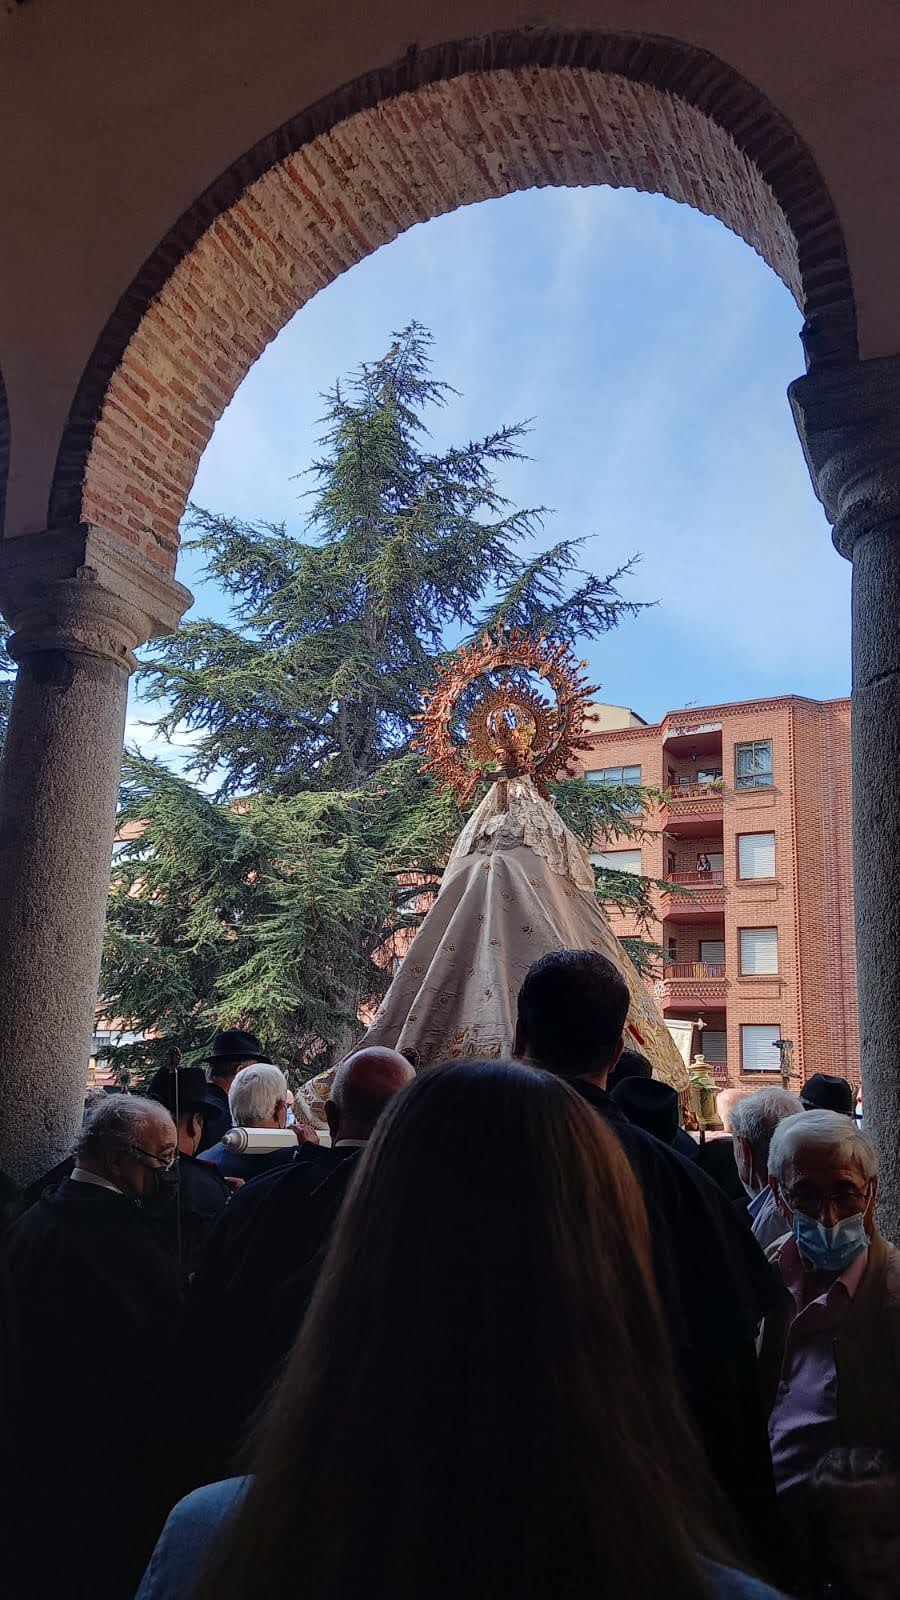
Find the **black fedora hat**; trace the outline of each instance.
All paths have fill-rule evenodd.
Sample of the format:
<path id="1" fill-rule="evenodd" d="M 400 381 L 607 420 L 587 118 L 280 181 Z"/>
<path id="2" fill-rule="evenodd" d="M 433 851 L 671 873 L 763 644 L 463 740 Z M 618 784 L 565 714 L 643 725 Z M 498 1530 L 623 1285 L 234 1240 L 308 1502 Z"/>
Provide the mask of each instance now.
<path id="1" fill-rule="evenodd" d="M 800 1088 L 800 1098 L 805 1110 L 827 1110 L 850 1116 L 854 1115 L 854 1096 L 852 1087 L 848 1080 L 836 1075 L 815 1073 Z"/>
<path id="2" fill-rule="evenodd" d="M 223 1063 L 238 1060 L 251 1060 L 269 1065 L 271 1059 L 257 1036 L 239 1029 L 219 1030 L 213 1038 L 210 1052 L 206 1056 L 199 1058 L 213 1065 L 217 1062 Z"/>
<path id="3" fill-rule="evenodd" d="M 209 1087 L 205 1072 L 201 1066 L 180 1068 L 174 1071 L 164 1065 L 155 1072 L 147 1088 L 148 1096 L 158 1101 L 172 1114 L 188 1112 L 221 1115 L 221 1108 L 209 1097 Z"/>

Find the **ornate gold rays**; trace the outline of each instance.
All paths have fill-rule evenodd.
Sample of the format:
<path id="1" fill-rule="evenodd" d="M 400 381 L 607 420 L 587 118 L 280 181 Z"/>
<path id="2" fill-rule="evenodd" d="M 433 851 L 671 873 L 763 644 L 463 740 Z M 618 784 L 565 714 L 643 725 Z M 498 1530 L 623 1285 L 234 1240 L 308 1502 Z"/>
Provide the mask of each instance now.
<path id="1" fill-rule="evenodd" d="M 514 629 L 496 638 L 489 634 L 457 653 L 450 664 L 439 668 L 434 689 L 423 698 L 419 737 L 413 745 L 426 754 L 426 769 L 433 773 L 439 785 L 454 788 L 463 804 L 470 798 L 481 776 L 512 777 L 528 774 L 544 797 L 549 798 L 548 781 L 563 771 L 573 753 L 590 747 L 590 740 L 582 735 L 585 705 L 595 690 L 585 679 L 586 663 L 576 661 L 568 644 L 554 644 L 544 633 L 533 637 Z M 535 691 L 511 681 L 506 685 L 486 684 L 458 734 L 452 724 L 460 698 L 479 678 L 506 672 L 526 673 L 543 679 L 554 693 L 555 705 Z"/>

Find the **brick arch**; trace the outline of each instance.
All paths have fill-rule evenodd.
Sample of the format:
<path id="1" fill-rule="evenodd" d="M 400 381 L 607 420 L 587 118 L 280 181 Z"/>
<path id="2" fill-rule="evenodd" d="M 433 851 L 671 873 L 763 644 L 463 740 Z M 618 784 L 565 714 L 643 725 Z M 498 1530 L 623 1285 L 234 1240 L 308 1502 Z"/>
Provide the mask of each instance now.
<path id="1" fill-rule="evenodd" d="M 611 184 L 664 194 L 717 217 L 756 249 L 789 287 L 806 316 L 805 338 L 811 362 L 856 357 L 855 312 L 841 228 L 812 158 L 784 119 L 746 82 L 707 53 L 669 41 L 540 31 L 491 38 L 409 55 L 403 63 L 350 86 L 272 134 L 232 167 L 182 218 L 139 273 L 102 334 L 78 390 L 58 456 L 50 500 L 48 526 L 80 521 L 101 524 L 167 570 L 174 568 L 180 518 L 200 458 L 214 425 L 251 365 L 297 309 L 336 276 L 416 223 L 474 202 L 533 187 Z"/>

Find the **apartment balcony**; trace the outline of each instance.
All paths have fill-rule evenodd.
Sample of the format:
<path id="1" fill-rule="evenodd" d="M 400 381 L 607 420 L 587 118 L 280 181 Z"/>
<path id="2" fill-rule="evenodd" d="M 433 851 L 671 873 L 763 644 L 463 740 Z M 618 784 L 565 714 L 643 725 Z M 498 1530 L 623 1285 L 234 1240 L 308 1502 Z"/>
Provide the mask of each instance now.
<path id="1" fill-rule="evenodd" d="M 727 986 L 725 965 L 698 961 L 680 963 L 666 963 L 663 968 L 661 1001 L 664 1009 L 669 1006 L 703 1008 L 722 1004 L 726 998 Z"/>
<path id="2" fill-rule="evenodd" d="M 675 921 L 690 921 L 707 920 L 724 908 L 727 891 L 724 884 L 724 872 L 720 869 L 673 872 L 667 875 L 668 881 L 681 892 L 661 891 L 661 911 L 664 918 Z"/>
<path id="3" fill-rule="evenodd" d="M 717 825 L 721 824 L 723 812 L 723 789 L 721 783 L 698 783 L 691 782 L 678 784 L 666 791 L 660 810 L 660 820 L 663 830 L 677 837 L 697 837 L 716 831 Z"/>

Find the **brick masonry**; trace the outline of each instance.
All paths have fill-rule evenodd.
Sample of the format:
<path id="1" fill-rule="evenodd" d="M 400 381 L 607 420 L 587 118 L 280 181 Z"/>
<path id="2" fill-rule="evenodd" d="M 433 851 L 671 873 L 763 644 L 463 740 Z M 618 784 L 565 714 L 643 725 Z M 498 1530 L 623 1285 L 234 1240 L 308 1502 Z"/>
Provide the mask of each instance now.
<path id="1" fill-rule="evenodd" d="M 169 571 L 176 560 L 179 521 L 204 445 L 242 377 L 294 312 L 341 272 L 415 223 L 466 204 L 535 186 L 611 184 L 662 193 L 720 218 L 768 261 L 805 308 L 810 358 L 843 360 L 855 354 L 855 318 L 843 242 L 833 209 L 807 152 L 773 107 L 715 58 L 671 42 L 535 31 L 428 51 L 347 90 L 271 136 L 202 196 L 146 265 L 109 323 L 80 386 L 60 452 L 48 516 L 51 527 L 75 520 L 99 524 Z"/>
<path id="2" fill-rule="evenodd" d="M 693 870 L 698 851 L 723 853 L 724 903 L 702 918 L 660 920 L 652 934 L 665 949 L 673 936 L 676 962 L 697 961 L 700 939 L 719 938 L 725 941 L 726 972 L 724 1000 L 709 988 L 709 1003 L 679 1004 L 683 991 L 673 985 L 666 1003 L 669 1016 L 696 1017 L 701 1011 L 709 1027 L 727 1026 L 728 1082 L 745 1086 L 778 1080 L 779 1075 L 741 1072 L 741 1024 L 779 1024 L 782 1037 L 794 1040 L 794 1083 L 821 1069 L 860 1080 L 851 842 L 850 703 L 846 700 L 822 702 L 788 697 L 671 713 L 659 725 L 615 730 L 596 735 L 585 769 L 640 763 L 644 784 L 663 790 L 670 767 L 684 777 L 685 759 L 669 760 L 664 746 L 675 730 L 721 723 L 722 825 L 691 837 L 664 838 L 657 811 L 646 818 L 651 830 L 642 845 L 642 870 L 654 877 L 667 877 L 669 851 L 675 853 L 675 872 Z M 770 977 L 742 977 L 739 970 L 739 931 L 753 927 L 778 929 L 778 973 Z M 736 743 L 771 739 L 774 781 L 772 787 L 741 791 L 734 787 Z M 775 833 L 776 879 L 751 883 L 737 879 L 738 835 Z M 614 913 L 610 919 L 618 935 L 637 932 L 631 922 Z M 661 915 L 668 907 L 656 896 Z M 704 756 L 698 767 L 715 759 Z M 623 838 L 621 848 L 634 848 Z"/>

